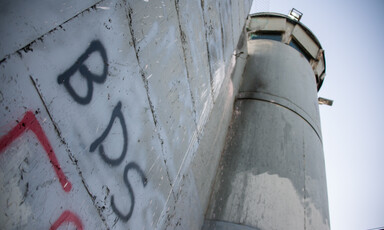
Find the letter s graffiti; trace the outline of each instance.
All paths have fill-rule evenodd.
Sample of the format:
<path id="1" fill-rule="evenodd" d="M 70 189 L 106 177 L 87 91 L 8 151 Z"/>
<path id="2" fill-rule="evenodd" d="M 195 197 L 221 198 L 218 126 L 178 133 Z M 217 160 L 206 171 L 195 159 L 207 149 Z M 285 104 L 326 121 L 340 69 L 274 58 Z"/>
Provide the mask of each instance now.
<path id="1" fill-rule="evenodd" d="M 138 171 L 137 172 L 141 178 L 142 183 L 144 187 L 147 185 L 147 178 L 146 178 L 144 173 L 141 169 L 136 163 L 132 162 L 128 164 L 127 164 L 124 171 L 124 182 L 126 186 L 128 189 L 131 202 L 131 206 L 129 210 L 128 214 L 124 215 L 121 211 L 116 208 L 115 202 L 114 195 L 112 195 L 111 200 L 111 206 L 113 210 L 119 218 L 126 222 L 131 218 L 135 204 L 135 198 L 133 190 L 131 185 L 128 179 L 128 172 L 132 169 L 136 171 Z"/>

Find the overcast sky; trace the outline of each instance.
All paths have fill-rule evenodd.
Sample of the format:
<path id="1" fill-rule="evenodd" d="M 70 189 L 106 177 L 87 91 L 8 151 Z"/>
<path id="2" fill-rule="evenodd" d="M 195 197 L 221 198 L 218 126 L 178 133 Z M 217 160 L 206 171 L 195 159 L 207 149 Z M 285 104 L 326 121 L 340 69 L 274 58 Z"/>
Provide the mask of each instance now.
<path id="1" fill-rule="evenodd" d="M 331 230 L 371 229 L 384 226 L 384 107 L 384 0 L 324 0 L 320 1 L 300 0 L 254 0 L 251 13 L 263 11 L 276 12 L 286 14 L 294 7 L 303 13 L 301 21 L 316 35 L 325 51 L 326 65 L 326 77 L 319 96 L 334 100 L 334 106 L 320 106 L 328 188 Z"/>

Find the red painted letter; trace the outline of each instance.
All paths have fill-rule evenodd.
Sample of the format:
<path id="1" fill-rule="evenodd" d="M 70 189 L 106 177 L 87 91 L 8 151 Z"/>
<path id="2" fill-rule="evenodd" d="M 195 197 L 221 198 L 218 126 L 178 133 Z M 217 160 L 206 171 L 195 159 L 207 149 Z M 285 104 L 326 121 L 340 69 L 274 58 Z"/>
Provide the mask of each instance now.
<path id="1" fill-rule="evenodd" d="M 83 230 L 83 228 L 81 220 L 73 213 L 67 210 L 62 213 L 62 214 L 55 222 L 51 227 L 50 230 L 55 230 L 65 222 L 71 222 L 75 225 L 78 230 Z"/>
<path id="2" fill-rule="evenodd" d="M 60 182 L 62 187 L 65 192 L 69 192 L 72 186 L 65 176 L 62 170 L 54 152 L 43 130 L 35 116 L 33 112 L 27 111 L 22 120 L 11 130 L 4 136 L 0 138 L 0 155 L 5 148 L 27 130 L 31 130 L 36 136 L 46 152 Z"/>

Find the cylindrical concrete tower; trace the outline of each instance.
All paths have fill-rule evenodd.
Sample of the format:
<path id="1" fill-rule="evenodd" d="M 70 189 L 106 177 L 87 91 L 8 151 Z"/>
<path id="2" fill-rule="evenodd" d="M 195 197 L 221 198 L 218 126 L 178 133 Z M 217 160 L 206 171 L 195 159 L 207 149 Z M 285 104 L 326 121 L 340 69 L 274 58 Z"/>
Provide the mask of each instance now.
<path id="1" fill-rule="evenodd" d="M 227 229 L 288 230 L 329 229 L 329 220 L 326 178 L 318 104 L 317 91 L 321 87 L 325 74 L 325 62 L 323 49 L 314 35 L 296 19 L 281 14 L 261 13 L 250 16 L 248 27 L 248 59 L 243 77 L 243 83 L 237 98 L 232 122 L 214 186 L 203 229 Z"/>

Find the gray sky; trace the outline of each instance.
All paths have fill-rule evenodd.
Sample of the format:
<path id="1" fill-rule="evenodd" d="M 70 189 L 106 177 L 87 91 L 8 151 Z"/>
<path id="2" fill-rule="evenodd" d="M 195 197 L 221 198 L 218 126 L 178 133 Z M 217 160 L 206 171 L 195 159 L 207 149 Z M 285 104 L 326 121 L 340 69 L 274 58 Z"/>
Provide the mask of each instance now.
<path id="1" fill-rule="evenodd" d="M 298 0 L 254 0 L 251 13 L 263 11 L 268 11 L 286 14 L 294 7 L 303 13 L 301 21 L 316 35 L 325 51 L 326 63 L 326 77 L 319 96 L 335 100 L 333 106 L 320 106 L 328 188 L 331 230 L 347 229 L 352 230 L 369 229 L 384 226 L 384 153 L 383 149 L 384 141 L 384 75 L 383 71 L 384 67 L 384 0 L 326 0 L 320 1 Z"/>

